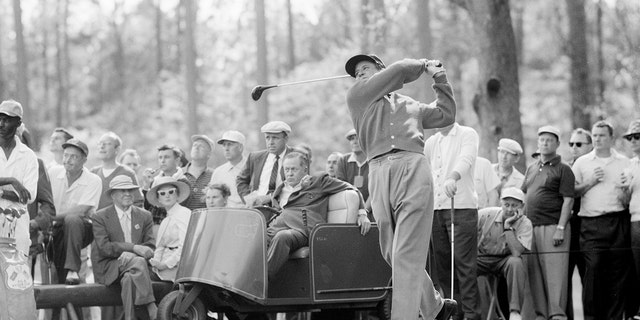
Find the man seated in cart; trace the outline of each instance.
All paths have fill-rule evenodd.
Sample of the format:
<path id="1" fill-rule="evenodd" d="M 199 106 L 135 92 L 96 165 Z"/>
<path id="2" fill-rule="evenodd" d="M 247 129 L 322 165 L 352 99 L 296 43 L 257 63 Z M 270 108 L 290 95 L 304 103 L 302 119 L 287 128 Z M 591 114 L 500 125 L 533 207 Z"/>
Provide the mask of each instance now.
<path id="1" fill-rule="evenodd" d="M 314 226 L 327 221 L 328 202 L 329 196 L 347 190 L 358 190 L 349 184 L 331 177 L 326 173 L 311 176 L 308 174 L 309 166 L 306 156 L 298 152 L 291 152 L 285 156 L 283 167 L 285 174 L 285 181 L 277 187 L 273 194 L 272 201 L 272 206 L 281 212 L 270 225 L 267 229 L 268 243 L 267 257 L 268 261 L 268 275 L 270 280 L 275 276 L 288 259 L 290 254 L 300 248 L 308 245 L 308 237 Z M 370 229 L 370 222 L 365 211 L 361 210 L 358 215 L 357 224 L 360 228 L 361 235 L 365 235 Z M 360 209 L 364 209 L 364 203 L 360 195 Z"/>

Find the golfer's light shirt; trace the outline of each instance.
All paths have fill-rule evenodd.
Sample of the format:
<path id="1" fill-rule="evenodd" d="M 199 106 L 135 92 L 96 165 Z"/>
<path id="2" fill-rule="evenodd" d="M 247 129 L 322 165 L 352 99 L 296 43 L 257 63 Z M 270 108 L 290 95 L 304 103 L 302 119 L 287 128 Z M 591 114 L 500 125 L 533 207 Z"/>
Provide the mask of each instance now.
<path id="1" fill-rule="evenodd" d="M 629 188 L 629 192 L 631 193 L 631 197 L 629 205 L 629 208 L 631 216 L 631 222 L 640 221 L 640 159 L 636 156 L 630 160 L 630 164 L 625 173 L 630 185 Z"/>
<path id="2" fill-rule="evenodd" d="M 456 122 L 446 136 L 438 132 L 426 141 L 424 151 L 427 158 L 430 162 L 432 168 L 434 183 L 434 210 L 451 209 L 451 200 L 445 193 L 444 186 L 444 182 L 450 175 L 454 171 L 459 173 L 461 179 L 456 182 L 457 190 L 455 197 L 455 208 L 460 209 L 477 209 L 478 205 L 478 198 L 475 188 L 474 177 L 479 138 L 476 132 L 472 128 L 458 125 Z"/>
<path id="3" fill-rule="evenodd" d="M 275 154 L 269 153 L 266 160 L 262 170 L 260 178 L 260 183 L 257 192 L 258 195 L 267 195 L 269 188 L 269 184 L 273 166 L 275 161 Z M 278 165 L 278 173 L 276 177 L 276 187 L 283 182 L 282 180 L 281 173 L 283 160 L 287 150 L 286 147 L 279 156 Z"/>
<path id="4" fill-rule="evenodd" d="M 90 172 L 87 168 L 83 167 L 81 176 L 69 186 L 66 171 L 63 166 L 62 168 L 52 170 L 51 183 L 54 204 L 57 212 L 64 212 L 78 205 L 86 205 L 92 207 L 92 210 L 96 210 L 98 206 L 100 197 L 102 190 L 102 181 L 98 176 Z M 89 218 L 89 212 L 85 215 Z"/>

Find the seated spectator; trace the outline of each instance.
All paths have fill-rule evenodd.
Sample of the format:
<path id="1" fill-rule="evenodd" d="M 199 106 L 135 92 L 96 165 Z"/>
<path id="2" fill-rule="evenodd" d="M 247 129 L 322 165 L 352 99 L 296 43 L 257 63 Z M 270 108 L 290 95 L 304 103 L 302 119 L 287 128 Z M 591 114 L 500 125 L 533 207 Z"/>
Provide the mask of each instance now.
<path id="1" fill-rule="evenodd" d="M 331 177 L 334 178 L 336 177 L 336 172 L 338 164 L 338 160 L 342 157 L 342 154 L 338 152 L 333 152 L 328 156 L 325 169 L 327 174 Z"/>
<path id="2" fill-rule="evenodd" d="M 155 273 L 161 280 L 168 281 L 174 281 L 184 242 L 191 213 L 191 210 L 178 204 L 188 198 L 190 194 L 190 189 L 189 185 L 181 181 L 176 180 L 169 176 L 156 178 L 152 187 L 147 194 L 147 199 L 149 203 L 155 206 L 164 208 L 168 214 L 162 221 L 159 228 L 156 243 L 156 248 L 152 259 L 149 261 Z"/>
<path id="3" fill-rule="evenodd" d="M 478 255 L 477 262 L 479 275 L 488 274 L 501 275 L 506 277 L 509 301 L 510 320 L 519 320 L 524 298 L 526 279 L 525 267 L 521 255 L 525 251 L 530 249 L 532 236 L 532 224 L 522 211 L 524 204 L 524 193 L 518 188 L 511 187 L 502 190 L 501 201 L 502 207 L 491 207 L 479 210 L 478 231 Z"/>
<path id="4" fill-rule="evenodd" d="M 64 167 L 53 167 L 50 172 L 51 184 L 56 214 L 53 227 L 54 253 L 53 261 L 58 271 L 58 278 L 60 282 L 71 284 L 78 284 L 80 280 L 79 272 L 82 265 L 81 250 L 90 244 L 93 239 L 91 216 L 97 209 L 102 191 L 102 182 L 100 178 L 84 167 L 89 152 L 86 144 L 75 138 L 69 140 L 63 144 L 63 159 Z"/>
<path id="5" fill-rule="evenodd" d="M 151 320 L 156 318 L 157 309 L 147 262 L 153 255 L 154 244 L 152 216 L 149 212 L 133 205 L 135 193 L 139 192 L 139 186 L 135 185 L 130 177 L 122 174 L 112 179 L 106 192 L 111 198 L 113 204 L 97 212 L 93 217 L 93 231 L 95 239 L 92 249 L 91 258 L 96 282 L 109 286 L 118 282 L 121 286 L 121 296 L 124 308 L 124 319 L 133 319 L 135 306 L 145 306 Z"/>
<path id="6" fill-rule="evenodd" d="M 207 208 L 223 207 L 227 206 L 228 199 L 231 194 L 229 187 L 225 184 L 212 184 L 208 186 L 205 197 L 205 200 Z"/>
<path id="7" fill-rule="evenodd" d="M 314 176 L 309 176 L 307 159 L 305 155 L 294 151 L 285 156 L 283 166 L 285 173 L 285 182 L 277 187 L 272 198 L 272 206 L 281 210 L 281 214 L 277 217 L 267 229 L 268 243 L 268 250 L 267 254 L 269 279 L 273 278 L 288 259 L 290 253 L 308 244 L 308 235 L 315 225 L 327 221 L 328 199 L 330 195 L 346 190 L 357 190 L 348 183 L 330 177 L 326 173 Z M 363 235 L 369 231 L 370 223 L 365 212 L 358 216 L 357 223 L 360 227 Z M 360 208 L 364 209 L 364 202 L 360 199 Z"/>

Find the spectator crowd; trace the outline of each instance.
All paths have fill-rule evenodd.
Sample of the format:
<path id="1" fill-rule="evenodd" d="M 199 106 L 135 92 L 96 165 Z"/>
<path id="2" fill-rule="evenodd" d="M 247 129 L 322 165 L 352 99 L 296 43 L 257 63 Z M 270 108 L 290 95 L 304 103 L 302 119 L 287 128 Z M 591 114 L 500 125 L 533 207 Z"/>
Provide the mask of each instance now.
<path id="1" fill-rule="evenodd" d="M 349 153 L 332 152 L 327 159 L 324 173 L 309 173 L 313 147 L 289 145 L 292 128 L 280 120 L 262 125 L 266 149 L 252 152 L 245 150 L 246 138 L 240 131 L 225 131 L 216 141 L 203 134 L 193 135 L 189 155 L 174 145 L 158 145 L 156 164 L 144 166 L 136 149 L 124 149 L 125 143 L 115 132 L 105 132 L 93 149 L 62 127 L 52 131 L 49 147 L 54 159 L 47 164 L 28 148 L 34 144 L 27 128 L 21 124 L 24 115 L 20 103 L 10 100 L 0 103 L 0 208 L 22 210 L 18 217 L 2 214 L 2 237 L 16 238 L 16 247 L 33 261 L 48 242 L 60 284 L 82 284 L 92 271 L 96 282 L 109 285 L 118 281 L 122 287 L 123 308 L 103 308 L 103 320 L 119 312 L 130 318 L 136 307 L 146 309 L 152 316 L 157 311 L 150 281 L 174 281 L 191 212 L 208 207 L 245 207 L 268 206 L 284 212 L 269 228 L 269 278 L 273 277 L 292 250 L 307 244 L 308 231 L 297 228 L 297 206 L 321 213 L 304 217 L 305 229 L 323 221 L 324 198 L 309 202 L 314 194 L 330 194 L 348 189 L 360 191 L 362 209 L 357 221 L 364 235 L 374 219 L 369 191 L 369 163 L 354 128 L 344 134 Z M 425 142 L 424 153 L 432 169 L 434 209 L 431 239 L 430 265 L 434 284 L 446 297 L 453 295 L 458 302 L 459 318 L 480 319 L 482 311 L 480 278 L 506 283 L 509 319 L 573 319 L 571 280 L 576 266 L 583 285 L 582 299 L 585 319 L 640 319 L 639 300 L 635 294 L 640 276 L 640 120 L 634 120 L 622 136 L 634 151 L 631 159 L 614 149 L 616 139 L 614 127 L 606 121 L 597 121 L 590 130 L 579 128 L 567 134 L 550 125 L 541 126 L 537 132 L 537 152 L 524 173 L 515 167 L 526 156 L 520 143 L 507 137 L 498 141 L 496 164 L 477 155 L 481 139 L 473 128 L 454 123 L 439 129 Z M 214 169 L 208 164 L 215 150 L 222 153 L 227 161 Z M 569 145 L 572 159 L 564 159 L 556 152 L 563 142 Z M 97 153 L 100 164 L 92 169 L 85 167 L 89 153 Z M 450 250 L 451 229 L 454 224 L 455 251 Z M 453 289 L 449 280 L 452 273 L 456 280 Z"/>

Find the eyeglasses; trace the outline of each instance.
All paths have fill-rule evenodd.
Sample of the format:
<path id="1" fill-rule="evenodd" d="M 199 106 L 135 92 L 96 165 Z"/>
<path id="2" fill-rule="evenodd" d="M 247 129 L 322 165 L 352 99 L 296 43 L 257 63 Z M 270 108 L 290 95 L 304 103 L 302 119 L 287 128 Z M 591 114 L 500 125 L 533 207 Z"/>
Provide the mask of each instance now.
<path id="1" fill-rule="evenodd" d="M 636 140 L 640 140 L 640 133 L 634 133 L 636 134 L 629 135 L 624 138 L 628 141 Z"/>
<path id="2" fill-rule="evenodd" d="M 570 147 L 574 147 L 574 145 L 579 148 L 583 146 L 581 145 L 587 145 L 591 143 L 583 142 L 570 142 L 568 143 Z"/>
<path id="3" fill-rule="evenodd" d="M 169 195 L 174 195 L 172 194 L 176 193 L 177 189 L 173 188 L 174 189 L 171 189 L 163 191 L 158 191 L 158 195 L 160 196 L 164 196 L 168 194 Z"/>

